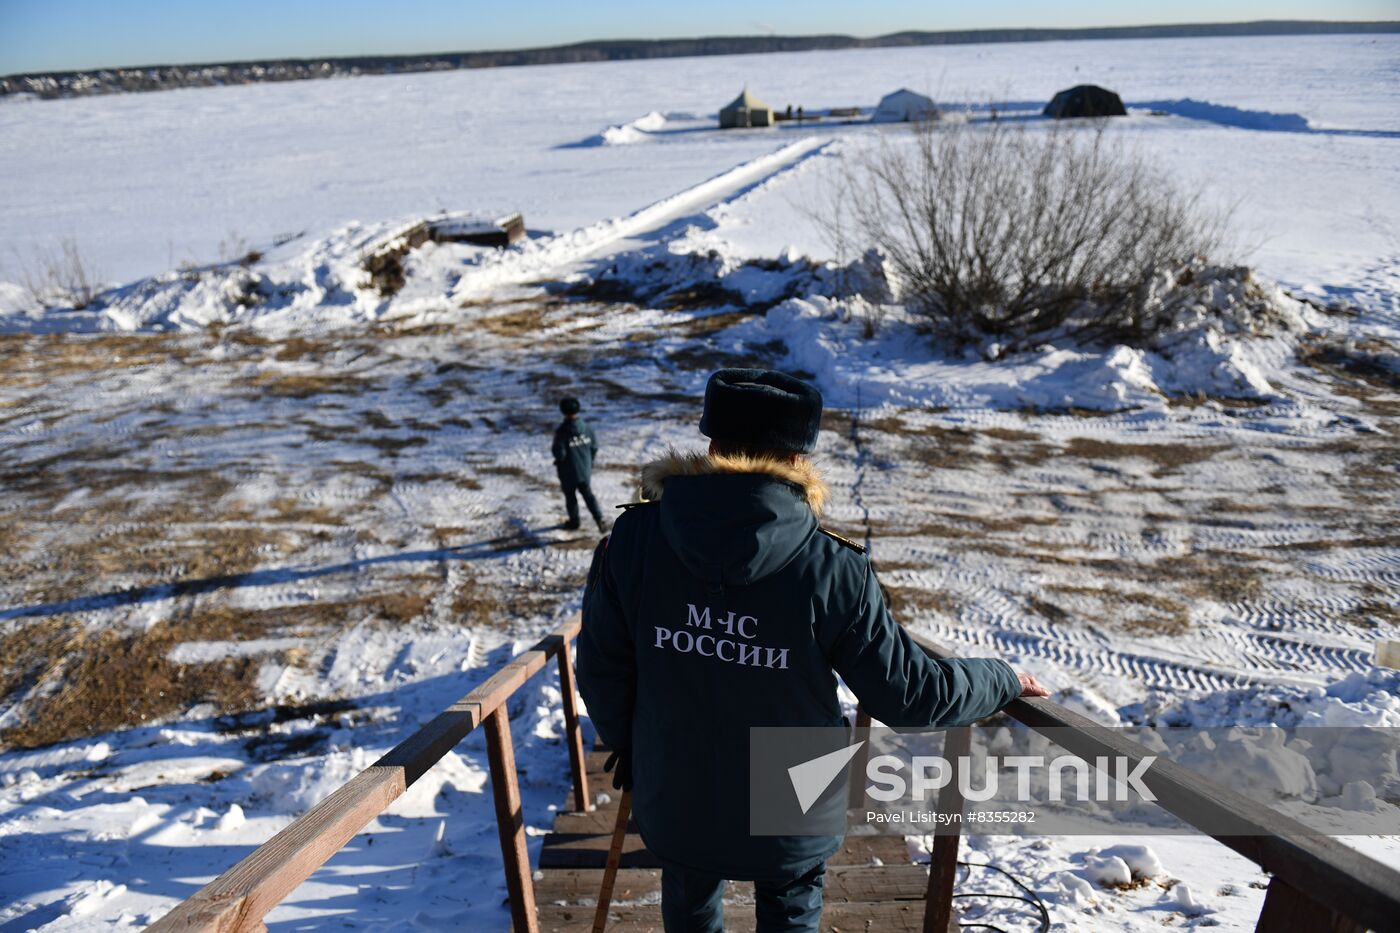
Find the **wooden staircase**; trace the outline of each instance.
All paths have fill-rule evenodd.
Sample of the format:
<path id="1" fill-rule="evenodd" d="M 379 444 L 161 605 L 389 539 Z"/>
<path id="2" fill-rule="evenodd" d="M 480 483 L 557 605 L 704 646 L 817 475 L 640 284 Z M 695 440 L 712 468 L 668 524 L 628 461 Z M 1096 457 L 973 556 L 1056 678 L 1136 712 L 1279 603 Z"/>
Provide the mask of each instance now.
<path id="1" fill-rule="evenodd" d="M 263 918 L 472 731 L 484 729 L 513 929 L 520 932 L 589 929 L 615 820 L 616 802 L 585 813 L 590 778 L 595 789 L 611 788 L 602 752 L 584 753 L 570 647 L 582 624 L 576 614 L 409 736 L 374 763 L 150 926 L 151 933 L 266 933 Z M 1400 871 L 1171 761 L 1159 761 L 1145 780 L 1164 808 L 1196 826 L 1204 817 L 1236 829 L 1215 839 L 1273 873 L 1257 929 L 1269 933 L 1300 930 L 1360 933 L 1365 929 L 1400 932 Z M 900 837 L 855 837 L 829 862 L 822 930 L 837 932 L 955 928 L 957 922 L 952 900 L 960 837 L 955 832 L 935 837 L 932 848 L 934 874 L 909 863 Z M 558 814 L 535 873 L 531 872 L 506 703 L 514 692 L 552 662 L 558 664 L 575 811 Z M 1094 721 L 1043 699 L 1018 699 L 1005 712 L 1088 762 L 1119 756 L 1134 765 L 1157 754 Z M 654 859 L 634 832 L 628 836 L 608 929 L 616 931 L 659 930 L 659 874 Z M 731 930 L 754 930 L 751 885 L 730 884 L 726 898 L 726 927 Z M 939 812 L 963 813 L 953 782 L 939 795 Z M 914 634 L 911 638 L 934 658 L 955 657 L 948 649 Z M 968 729 L 954 729 L 948 741 L 961 734 L 961 754 L 966 754 Z M 870 724 L 862 712 L 856 725 Z"/>
<path id="2" fill-rule="evenodd" d="M 567 811 L 557 814 L 552 831 L 544 840 L 535 880 L 535 896 L 541 933 L 590 931 L 621 795 L 612 789 L 611 776 L 601 770 L 608 753 L 597 748 L 586 755 L 589 782 L 595 801 L 604 793 L 611 799 L 589 812 Z M 848 836 L 844 847 L 828 862 L 822 929 L 826 931 L 922 931 L 928 875 L 926 867 L 910 863 L 903 838 L 896 836 Z M 630 822 L 612 899 L 607 930 L 619 933 L 661 933 L 659 864 L 637 833 L 635 823 Z M 725 896 L 725 931 L 754 931 L 753 884 L 729 882 Z"/>

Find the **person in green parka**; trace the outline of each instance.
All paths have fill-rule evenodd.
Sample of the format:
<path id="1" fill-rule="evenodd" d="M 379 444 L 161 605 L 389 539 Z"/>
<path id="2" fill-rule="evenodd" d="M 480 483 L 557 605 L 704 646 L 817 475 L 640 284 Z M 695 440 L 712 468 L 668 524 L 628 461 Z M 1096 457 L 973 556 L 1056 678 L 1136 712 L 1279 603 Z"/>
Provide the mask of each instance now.
<path id="1" fill-rule="evenodd" d="M 580 494 L 600 531 L 607 531 L 607 526 L 596 498 L 591 488 L 591 471 L 598 447 L 597 438 L 593 429 L 579 417 L 581 406 L 577 398 L 565 397 L 558 403 L 564 419 L 553 434 L 552 453 L 558 478 L 565 497 L 567 520 L 562 527 L 576 531 L 580 526 L 580 516 L 577 498 Z"/>
<path id="2" fill-rule="evenodd" d="M 707 453 L 671 454 L 642 468 L 642 504 L 628 507 L 596 551 L 584 599 L 577 653 L 578 686 L 599 736 L 611 749 L 615 785 L 633 790 L 633 814 L 644 842 L 662 863 L 662 914 L 668 932 L 722 930 L 724 880 L 754 880 L 758 931 L 819 929 L 825 861 L 841 847 L 841 836 L 753 836 L 749 834 L 749 729 L 762 726 L 841 727 L 845 722 L 837 695 L 838 674 L 875 719 L 889 726 L 916 728 L 970 723 L 996 712 L 1017 696 L 1046 696 L 1034 678 L 997 659 L 932 660 L 890 615 L 864 548 L 823 529 L 817 521 L 829 492 L 809 458 L 820 431 L 821 396 L 814 387 L 788 374 L 758 370 L 721 370 L 709 377 L 699 431 L 711 439 Z"/>

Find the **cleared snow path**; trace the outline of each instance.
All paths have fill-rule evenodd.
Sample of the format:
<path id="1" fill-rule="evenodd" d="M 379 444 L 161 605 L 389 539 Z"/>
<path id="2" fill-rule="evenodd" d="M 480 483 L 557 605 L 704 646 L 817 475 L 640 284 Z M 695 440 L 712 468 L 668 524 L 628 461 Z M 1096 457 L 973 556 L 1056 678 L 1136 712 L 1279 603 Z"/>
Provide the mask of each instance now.
<path id="1" fill-rule="evenodd" d="M 497 294 L 504 287 L 545 279 L 558 279 L 580 271 L 587 264 L 616 254 L 642 251 L 684 233 L 687 219 L 722 203 L 741 197 L 750 189 L 788 171 L 823 150 L 831 141 L 810 136 L 790 143 L 769 154 L 747 161 L 711 178 L 622 217 L 612 218 L 485 258 L 479 267 L 462 277 L 452 295 L 455 300 L 467 300 Z"/>

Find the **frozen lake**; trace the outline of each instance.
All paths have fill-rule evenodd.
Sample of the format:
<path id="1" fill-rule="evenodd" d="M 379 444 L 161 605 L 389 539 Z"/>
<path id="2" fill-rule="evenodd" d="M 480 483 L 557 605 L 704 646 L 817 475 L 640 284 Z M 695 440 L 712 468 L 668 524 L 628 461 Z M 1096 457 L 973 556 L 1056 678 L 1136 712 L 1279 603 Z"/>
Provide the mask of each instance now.
<path id="1" fill-rule="evenodd" d="M 8 168 L 0 182 L 0 279 L 18 280 L 17 264 L 71 236 L 105 281 L 124 282 L 189 263 L 213 262 L 240 244 L 262 247 L 280 235 L 304 231 L 315 238 L 349 221 L 375 222 L 439 211 L 522 211 L 531 228 L 559 231 L 627 213 L 766 151 L 797 133 L 829 133 L 822 128 L 656 134 L 655 144 L 574 146 L 651 112 L 707 121 L 745 85 L 776 108 L 873 107 L 880 96 L 905 85 L 952 107 L 999 103 L 1003 110 L 1036 110 L 1060 88 L 1087 82 L 1110 86 L 1134 111 L 1169 110 L 1181 114 L 1144 133 L 1172 167 L 1209 185 L 1223 203 L 1239 205 L 1242 237 L 1260 248 L 1259 265 L 1275 276 L 1336 284 L 1400 255 L 1394 218 L 1400 215 L 1400 36 L 1338 36 L 1234 39 L 1087 41 L 814 52 L 501 69 L 272 84 L 0 105 L 0 156 Z"/>

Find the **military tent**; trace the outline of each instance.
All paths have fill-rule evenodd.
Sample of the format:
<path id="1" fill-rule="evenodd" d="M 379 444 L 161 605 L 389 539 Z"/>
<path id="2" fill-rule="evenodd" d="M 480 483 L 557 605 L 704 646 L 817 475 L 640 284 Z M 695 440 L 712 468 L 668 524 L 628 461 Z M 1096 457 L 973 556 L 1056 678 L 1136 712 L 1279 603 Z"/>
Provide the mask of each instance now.
<path id="1" fill-rule="evenodd" d="M 739 96 L 719 112 L 719 128 L 762 127 L 771 126 L 774 122 L 773 111 L 771 107 L 754 96 L 745 87 Z"/>
<path id="2" fill-rule="evenodd" d="M 872 122 L 913 122 L 938 119 L 938 111 L 933 101 L 927 96 L 902 88 L 883 97 L 880 101 L 872 118 Z"/>
<path id="3" fill-rule="evenodd" d="M 1117 93 L 1095 85 L 1080 85 L 1059 92 L 1043 110 L 1043 114 L 1056 119 L 1090 117 L 1125 116 L 1127 111 Z"/>

